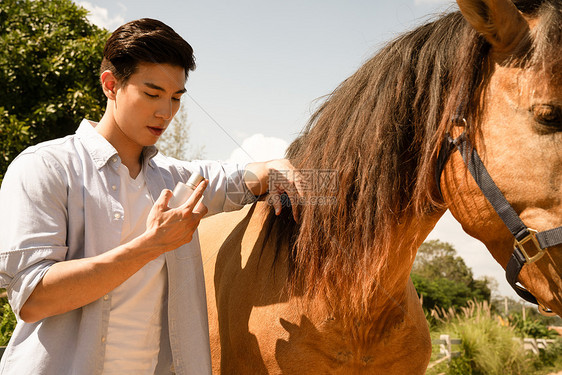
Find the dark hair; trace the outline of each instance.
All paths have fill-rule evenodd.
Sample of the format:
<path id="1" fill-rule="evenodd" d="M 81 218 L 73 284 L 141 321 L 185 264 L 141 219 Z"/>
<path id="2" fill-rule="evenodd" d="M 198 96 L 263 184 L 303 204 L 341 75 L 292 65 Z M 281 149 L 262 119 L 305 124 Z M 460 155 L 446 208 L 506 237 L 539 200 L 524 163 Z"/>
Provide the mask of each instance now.
<path id="1" fill-rule="evenodd" d="M 100 73 L 108 69 L 120 80 L 125 81 L 136 71 L 138 64 L 143 62 L 150 63 L 169 64 L 184 67 L 186 79 L 189 71 L 195 69 L 195 60 L 192 47 L 170 27 L 158 20 L 144 18 L 126 23 L 115 30 L 106 42 L 103 53 L 103 58 L 100 69 Z"/>

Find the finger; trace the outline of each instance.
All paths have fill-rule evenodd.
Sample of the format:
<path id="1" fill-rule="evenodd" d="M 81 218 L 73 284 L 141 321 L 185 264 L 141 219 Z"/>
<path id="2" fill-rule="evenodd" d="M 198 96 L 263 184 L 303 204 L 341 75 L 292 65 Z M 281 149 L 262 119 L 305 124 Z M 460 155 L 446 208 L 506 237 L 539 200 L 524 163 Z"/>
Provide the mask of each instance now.
<path id="1" fill-rule="evenodd" d="M 279 215 L 280 214 L 282 210 L 282 206 L 281 197 L 279 193 L 273 193 L 271 198 L 272 203 L 275 213 L 275 215 Z"/>
<path id="2" fill-rule="evenodd" d="M 168 204 L 173 195 L 172 191 L 168 189 L 163 189 L 160 194 L 154 205 L 158 207 L 163 211 L 169 209 Z"/>
<path id="3" fill-rule="evenodd" d="M 208 208 L 200 201 L 199 201 L 196 206 L 193 210 L 192 212 L 195 214 L 202 214 L 202 216 L 205 216 L 208 212 Z"/>
<path id="4" fill-rule="evenodd" d="M 295 180 L 291 178 L 285 178 L 284 180 L 280 181 L 276 184 L 274 186 L 276 191 L 280 194 L 285 193 L 291 196 L 298 195 L 300 195 L 300 193 Z"/>
<path id="5" fill-rule="evenodd" d="M 280 159 L 279 161 L 282 167 L 281 168 L 287 172 L 285 176 L 287 181 L 283 181 L 287 189 L 296 190 L 298 194 L 302 196 L 302 191 L 301 186 L 304 179 L 303 175 L 301 174 L 299 170 L 295 169 L 295 168 L 289 160 L 285 159 Z"/>
<path id="6" fill-rule="evenodd" d="M 188 225 L 195 229 L 199 224 L 208 211 L 207 207 L 203 205 L 202 206 L 200 210 L 201 211 L 193 211 L 188 214 L 189 216 Z"/>
<path id="7" fill-rule="evenodd" d="M 189 211 L 193 211 L 194 207 L 195 207 L 202 197 L 204 191 L 208 185 L 208 180 L 206 179 L 202 181 L 199 184 L 190 196 L 185 203 L 183 208 L 187 208 Z"/>

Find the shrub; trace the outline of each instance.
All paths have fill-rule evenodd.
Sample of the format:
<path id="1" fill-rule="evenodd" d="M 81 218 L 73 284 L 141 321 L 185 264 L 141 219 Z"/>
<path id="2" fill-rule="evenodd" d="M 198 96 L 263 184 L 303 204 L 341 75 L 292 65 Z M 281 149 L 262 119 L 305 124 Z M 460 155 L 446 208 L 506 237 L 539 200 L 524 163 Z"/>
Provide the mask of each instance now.
<path id="1" fill-rule="evenodd" d="M 542 338 L 555 338 L 559 337 L 558 332 L 548 329 L 548 327 L 543 321 L 535 319 L 523 319 L 522 314 L 520 313 L 512 313 L 508 318 L 509 324 L 518 332 L 519 336 L 523 337 Z"/>
<path id="2" fill-rule="evenodd" d="M 491 312 L 490 305 L 486 302 L 478 303 L 470 300 L 467 307 L 462 307 L 458 313 L 452 309 L 448 310 L 440 309 L 434 310 L 432 314 L 436 319 L 442 323 L 441 330 L 462 340 L 462 359 L 453 360 L 449 368 L 449 374 L 470 374 L 477 375 L 484 374 L 495 375 L 528 374 L 530 366 L 527 356 L 519 341 L 515 340 L 516 334 L 513 328 L 500 325 L 497 319 Z"/>

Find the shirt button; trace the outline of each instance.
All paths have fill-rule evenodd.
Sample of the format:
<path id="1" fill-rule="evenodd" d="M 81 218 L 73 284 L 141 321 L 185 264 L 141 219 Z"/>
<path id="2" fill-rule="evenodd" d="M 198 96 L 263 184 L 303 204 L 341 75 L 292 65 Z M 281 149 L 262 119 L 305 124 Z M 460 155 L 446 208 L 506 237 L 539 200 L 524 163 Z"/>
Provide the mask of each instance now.
<path id="1" fill-rule="evenodd" d="M 117 186 L 116 185 L 112 185 L 111 187 L 113 191 L 116 191 L 117 190 Z"/>
<path id="2" fill-rule="evenodd" d="M 122 215 L 118 212 L 117 211 L 114 215 L 115 220 L 116 219 L 120 219 Z"/>

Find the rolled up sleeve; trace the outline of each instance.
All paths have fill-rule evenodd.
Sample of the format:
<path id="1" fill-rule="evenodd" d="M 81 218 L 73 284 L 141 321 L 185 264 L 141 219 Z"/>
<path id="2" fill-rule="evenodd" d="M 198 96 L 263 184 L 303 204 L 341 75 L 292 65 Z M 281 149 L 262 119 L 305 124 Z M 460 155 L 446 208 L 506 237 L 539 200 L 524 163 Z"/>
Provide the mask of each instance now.
<path id="1" fill-rule="evenodd" d="M 67 186 L 62 171 L 52 159 L 36 151 L 22 153 L 10 166 L 5 175 L 0 192 L 0 287 L 6 288 L 11 306 L 18 318 L 22 307 L 51 265 L 56 262 L 65 260 L 68 249 L 66 244 L 67 222 Z"/>

